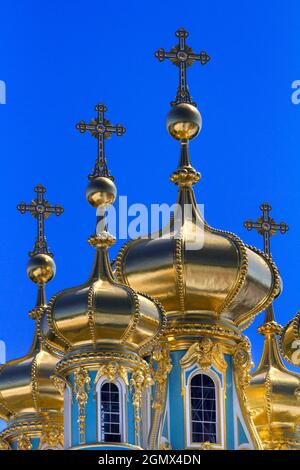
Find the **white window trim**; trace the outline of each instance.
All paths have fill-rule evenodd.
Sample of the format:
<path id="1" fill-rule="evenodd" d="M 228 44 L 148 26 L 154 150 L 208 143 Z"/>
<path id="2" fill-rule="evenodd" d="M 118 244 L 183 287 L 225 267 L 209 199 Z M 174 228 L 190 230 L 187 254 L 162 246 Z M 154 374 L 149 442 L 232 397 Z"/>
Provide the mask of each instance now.
<path id="1" fill-rule="evenodd" d="M 168 385 L 167 396 L 167 400 L 165 410 L 165 415 L 164 420 L 166 423 L 166 436 L 165 436 L 170 443 L 170 406 L 169 391 L 169 387 Z"/>
<path id="2" fill-rule="evenodd" d="M 147 449 L 148 443 L 149 434 L 151 422 L 151 391 L 150 387 L 143 391 L 142 410 L 141 409 L 142 419 L 142 445 L 144 449 Z"/>
<path id="3" fill-rule="evenodd" d="M 123 380 L 119 378 L 111 382 L 106 376 L 100 378 L 96 385 L 97 407 L 97 441 L 102 443 L 101 436 L 101 387 L 106 383 L 112 383 L 116 385 L 119 390 L 120 404 L 120 425 L 121 439 L 121 443 L 127 442 L 127 405 L 126 407 L 127 399 L 127 390 L 126 385 Z"/>
<path id="4" fill-rule="evenodd" d="M 67 383 L 64 392 L 64 449 L 68 449 L 72 447 L 72 392 L 71 388 Z"/>
<path id="5" fill-rule="evenodd" d="M 186 440 L 186 444 L 187 448 L 199 448 L 200 443 L 196 443 L 192 442 L 192 431 L 191 408 L 191 381 L 194 376 L 198 374 L 204 374 L 210 377 L 213 381 L 215 385 L 216 401 L 217 406 L 216 413 L 216 420 L 217 442 L 212 444 L 213 448 L 218 449 L 216 448 L 224 449 L 224 402 L 223 398 L 224 396 L 224 392 L 219 376 L 214 371 L 210 370 L 196 369 L 189 376 L 187 382 L 185 386 L 185 398 L 186 396 L 185 405 L 185 418 Z M 195 367 L 193 366 L 184 371 L 185 374 Z"/>

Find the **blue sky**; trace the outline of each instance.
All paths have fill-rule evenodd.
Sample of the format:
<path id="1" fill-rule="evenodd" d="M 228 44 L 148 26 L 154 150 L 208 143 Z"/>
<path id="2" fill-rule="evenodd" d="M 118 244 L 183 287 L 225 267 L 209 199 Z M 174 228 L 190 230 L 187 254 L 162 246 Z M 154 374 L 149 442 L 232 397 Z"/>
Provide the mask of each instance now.
<path id="1" fill-rule="evenodd" d="M 122 138 L 111 138 L 107 147 L 109 165 L 115 177 L 120 195 L 127 195 L 129 203 L 174 203 L 177 189 L 167 180 L 178 161 L 178 144 L 169 137 L 165 129 L 165 117 L 176 91 L 177 75 L 175 67 L 168 63 L 159 64 L 152 53 L 160 46 L 168 49 L 176 43 L 174 31 L 183 25 L 190 33 L 189 42 L 195 51 L 206 50 L 213 59 L 204 68 L 196 64 L 188 71 L 191 95 L 197 102 L 203 118 L 203 131 L 191 145 L 192 163 L 203 175 L 196 188 L 197 200 L 205 205 L 206 220 L 213 226 L 237 233 L 245 242 L 262 248 L 262 239 L 254 232 L 248 232 L 242 227 L 245 219 L 259 217 L 258 205 L 265 200 L 271 203 L 275 219 L 289 223 L 290 230 L 285 236 L 278 235 L 272 239 L 273 256 L 284 280 L 284 291 L 275 306 L 278 321 L 283 324 L 300 308 L 298 292 L 298 266 L 300 262 L 299 183 L 299 142 L 300 107 L 291 103 L 292 82 L 300 78 L 298 23 L 300 6 L 298 1 L 255 0 L 251 2 L 211 0 L 195 1 L 122 1 L 85 3 L 77 0 L 43 2 L 15 0 L 1 4 L 0 79 L 6 82 L 8 103 L 0 106 L 1 192 L 2 196 L 0 246 L 1 275 L 0 339 L 6 341 L 8 359 L 28 352 L 34 324 L 26 315 L 35 303 L 35 288 L 26 276 L 27 252 L 33 247 L 36 225 L 29 215 L 21 216 L 14 207 L 21 201 L 30 202 L 35 184 L 41 183 L 47 186 L 49 201 L 64 205 L 65 215 L 47 220 L 47 237 L 57 263 L 57 276 L 47 287 L 48 297 L 60 289 L 81 283 L 91 270 L 93 251 L 85 241 L 94 229 L 95 217 L 84 196 L 87 175 L 94 164 L 96 148 L 94 140 L 77 132 L 74 125 L 80 120 L 93 118 L 95 104 L 103 100 L 109 108 L 108 116 L 114 123 L 121 122 L 128 130 Z M 255 330 L 262 320 L 261 314 L 247 332 L 252 340 L 254 360 L 258 362 L 262 342 Z M 120 241 L 112 252 L 112 258 L 120 246 Z"/>

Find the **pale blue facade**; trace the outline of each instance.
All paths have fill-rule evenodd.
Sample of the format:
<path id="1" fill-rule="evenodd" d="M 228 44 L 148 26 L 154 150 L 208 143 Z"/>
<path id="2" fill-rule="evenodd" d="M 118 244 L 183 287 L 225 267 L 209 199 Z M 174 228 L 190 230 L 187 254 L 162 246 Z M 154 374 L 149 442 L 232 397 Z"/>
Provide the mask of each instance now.
<path id="1" fill-rule="evenodd" d="M 192 374 L 197 373 L 211 374 L 219 381 L 218 385 L 219 389 L 218 396 L 219 401 L 217 422 L 218 420 L 218 437 L 215 448 L 233 450 L 241 447 L 248 448 L 253 448 L 250 435 L 244 422 L 237 398 L 234 380 L 232 358 L 229 354 L 223 355 L 227 365 L 225 373 L 220 371 L 214 366 L 203 370 L 196 364 L 184 371 L 179 363 L 188 351 L 184 350 L 171 352 L 172 366 L 168 382 L 168 397 L 166 415 L 169 425 L 164 425 L 164 438 L 169 441 L 171 449 L 191 449 L 199 447 L 188 439 L 188 429 L 191 424 L 188 412 L 188 384 L 189 378 Z"/>
<path id="2" fill-rule="evenodd" d="M 191 379 L 199 374 L 204 375 L 214 382 L 216 406 L 216 439 L 213 443 L 213 449 L 253 449 L 253 444 L 241 411 L 236 389 L 233 367 L 233 357 L 229 354 L 223 354 L 224 363 L 220 369 L 215 363 L 203 369 L 196 363 L 186 366 L 181 363 L 187 353 L 187 349 L 170 352 L 172 368 L 168 377 L 167 386 L 167 397 L 164 412 L 164 421 L 161 442 L 163 447 L 176 450 L 201 448 L 202 443 L 193 441 L 191 405 Z M 137 437 L 133 391 L 130 385 L 131 374 L 128 375 L 128 383 L 122 382 L 123 400 L 120 395 L 121 416 L 120 423 L 123 427 L 122 435 L 118 443 L 105 442 L 101 433 L 101 421 L 104 415 L 100 411 L 99 384 L 120 382 L 120 377 L 115 381 L 103 376 L 97 381 L 97 370 L 88 370 L 89 390 L 86 389 L 87 397 L 84 409 L 85 423 L 85 431 L 83 436 L 80 432 L 79 422 L 80 408 L 74 392 L 75 386 L 74 374 L 70 373 L 67 378 L 68 386 L 65 393 L 65 448 L 80 449 L 105 449 L 110 450 L 119 449 L 147 449 L 151 417 L 153 413 L 152 406 L 155 399 L 156 388 L 155 383 L 148 391 L 148 398 L 143 397 L 139 431 Z"/>
<path id="3" fill-rule="evenodd" d="M 77 448 L 86 449 L 98 448 L 110 450 L 117 449 L 131 449 L 137 445 L 135 435 L 135 422 L 133 402 L 133 393 L 129 386 L 123 382 L 122 385 L 124 393 L 124 400 L 122 404 L 121 412 L 124 432 L 121 440 L 117 445 L 113 443 L 106 443 L 101 440 L 101 434 L 100 430 L 101 424 L 101 414 L 99 410 L 99 393 L 97 390 L 97 381 L 95 384 L 96 371 L 88 371 L 91 386 L 87 393 L 88 397 L 85 407 L 85 431 L 83 439 L 79 431 L 79 407 L 74 392 L 74 377 L 71 373 L 67 379 L 70 385 L 70 389 L 65 394 L 65 411 L 68 407 L 71 413 L 65 413 L 65 448 Z M 109 382 L 104 376 L 100 380 Z M 130 382 L 131 376 L 129 373 L 128 382 Z"/>

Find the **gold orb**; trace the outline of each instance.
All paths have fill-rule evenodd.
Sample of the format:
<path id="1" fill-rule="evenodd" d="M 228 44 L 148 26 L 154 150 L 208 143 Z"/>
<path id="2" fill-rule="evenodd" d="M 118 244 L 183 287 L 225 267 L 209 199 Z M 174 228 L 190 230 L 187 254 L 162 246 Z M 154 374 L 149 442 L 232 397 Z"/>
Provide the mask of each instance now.
<path id="1" fill-rule="evenodd" d="M 110 178 L 106 177 L 96 177 L 90 181 L 86 189 L 86 197 L 88 201 L 92 206 L 96 208 L 101 207 L 106 207 L 114 203 L 117 193 L 116 187 L 114 183 Z"/>
<path id="2" fill-rule="evenodd" d="M 171 136 L 178 140 L 186 139 L 190 140 L 196 137 L 200 131 L 202 126 L 202 119 L 200 113 L 196 107 L 190 104 L 186 103 L 181 103 L 174 106 L 169 112 L 167 116 L 167 129 Z"/>
<path id="3" fill-rule="evenodd" d="M 27 266 L 27 274 L 30 279 L 37 284 L 41 284 L 46 283 L 52 279 L 55 275 L 56 271 L 56 266 L 54 261 L 52 257 L 46 254 L 36 254 L 29 259 Z"/>

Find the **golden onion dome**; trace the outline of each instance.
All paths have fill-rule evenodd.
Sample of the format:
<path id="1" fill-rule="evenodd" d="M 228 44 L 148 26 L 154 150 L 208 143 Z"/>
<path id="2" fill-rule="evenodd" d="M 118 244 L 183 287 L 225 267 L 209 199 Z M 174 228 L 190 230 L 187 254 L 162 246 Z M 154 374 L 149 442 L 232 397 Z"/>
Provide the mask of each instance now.
<path id="1" fill-rule="evenodd" d="M 64 344 L 65 348 L 73 353 L 81 351 L 88 352 L 96 349 L 106 351 L 125 351 L 138 352 L 147 350 L 151 345 L 162 333 L 162 327 L 164 318 L 162 309 L 159 303 L 146 295 L 135 292 L 131 287 L 119 284 L 114 279 L 106 250 L 98 249 L 92 273 L 88 281 L 80 286 L 64 290 L 53 297 L 50 301 L 48 307 L 48 341 L 54 341 L 54 345 Z M 51 336 L 51 330 L 56 333 Z"/>
<path id="2" fill-rule="evenodd" d="M 0 417 L 6 421 L 11 425 L 29 419 L 43 419 L 43 417 L 51 416 L 51 420 L 56 422 L 61 425 L 62 421 L 63 398 L 52 382 L 51 377 L 55 370 L 59 357 L 47 348 L 41 335 L 40 328 L 40 319 L 43 314 L 45 307 L 44 286 L 40 286 L 38 298 L 37 307 L 30 312 L 31 317 L 36 320 L 35 332 L 33 342 L 29 352 L 24 357 L 9 361 L 0 367 Z"/>
<path id="3" fill-rule="evenodd" d="M 59 359 L 42 346 L 38 338 L 38 333 L 36 332 L 33 344 L 28 354 L 21 358 L 10 361 L 3 365 L 0 370 L 0 417 L 6 421 L 23 419 L 30 414 L 50 414 L 63 411 L 63 400 L 61 395 L 50 379 L 55 370 L 56 365 Z M 62 422 L 62 415 L 60 420 Z"/>
<path id="4" fill-rule="evenodd" d="M 88 185 L 87 198 L 92 206 L 102 210 L 102 215 L 97 217 L 101 219 L 101 228 L 105 228 L 89 239 L 89 244 L 96 249 L 96 255 L 92 272 L 87 282 L 79 286 L 61 291 L 49 301 L 47 313 L 47 322 L 44 318 L 42 327 L 47 344 L 51 347 L 59 347 L 68 351 L 66 356 L 85 352 L 98 351 L 130 352 L 143 353 L 149 350 L 162 334 L 164 329 L 165 319 L 164 311 L 160 303 L 147 295 L 136 291 L 131 287 L 116 282 L 111 267 L 108 254 L 108 249 L 115 241 L 114 237 L 106 232 L 104 210 L 112 201 L 109 194 L 115 194 L 109 181 L 105 183 L 106 177 L 101 177 L 101 181 Z M 91 192 L 96 196 L 91 198 Z"/>
<path id="5" fill-rule="evenodd" d="M 300 375 L 289 371 L 282 362 L 276 337 L 280 333 L 281 328 L 274 319 L 272 305 L 267 309 L 265 322 L 259 329 L 259 333 L 264 335 L 264 344 L 262 356 L 258 367 L 252 375 L 252 378 L 246 392 L 248 399 L 248 404 L 253 420 L 265 449 L 279 450 L 292 449 L 296 449 L 300 450 Z"/>
<path id="6" fill-rule="evenodd" d="M 282 330 L 280 338 L 280 342 L 281 352 L 285 360 L 294 365 L 299 367 L 300 363 L 300 311 L 296 315 Z"/>
<path id="7" fill-rule="evenodd" d="M 44 230 L 44 221 L 52 212 L 58 216 L 63 213 L 63 208 L 58 205 L 52 207 L 44 198 L 46 190 L 41 184 L 34 189 L 38 196 L 29 205 L 22 203 L 17 206 L 18 210 L 23 214 L 29 212 L 37 220 L 37 235 L 33 251 L 29 253 L 30 257 L 27 266 L 27 274 L 30 280 L 37 284 L 38 290 L 36 305 L 29 315 L 35 322 L 35 329 L 33 341 L 28 354 L 20 358 L 9 361 L 0 367 L 0 417 L 9 423 L 1 435 L 8 440 L 13 439 L 24 432 L 28 441 L 28 433 L 35 437 L 41 437 L 44 431 L 55 428 L 55 432 L 61 433 L 63 428 L 63 397 L 52 381 L 52 375 L 54 374 L 57 363 L 61 357 L 56 349 L 49 349 L 46 345 L 40 328 L 41 320 L 45 314 L 46 305 L 45 284 L 55 276 L 56 268 L 53 256 L 49 251 Z"/>
<path id="8" fill-rule="evenodd" d="M 187 140 L 181 140 L 181 152 L 179 166 L 171 176 L 171 181 L 178 185 L 178 197 L 174 212 L 169 222 L 161 232 L 127 242 L 119 252 L 116 264 L 116 272 L 119 280 L 158 299 L 166 310 L 168 321 L 189 321 L 193 324 L 196 315 L 199 322 L 201 318 L 221 320 L 242 329 L 246 327 L 258 313 L 267 307 L 280 292 L 281 286 L 278 272 L 272 260 L 257 249 L 247 246 L 234 234 L 213 228 L 205 222 L 198 208 L 192 186 L 200 179 L 200 174 L 191 166 Z"/>

